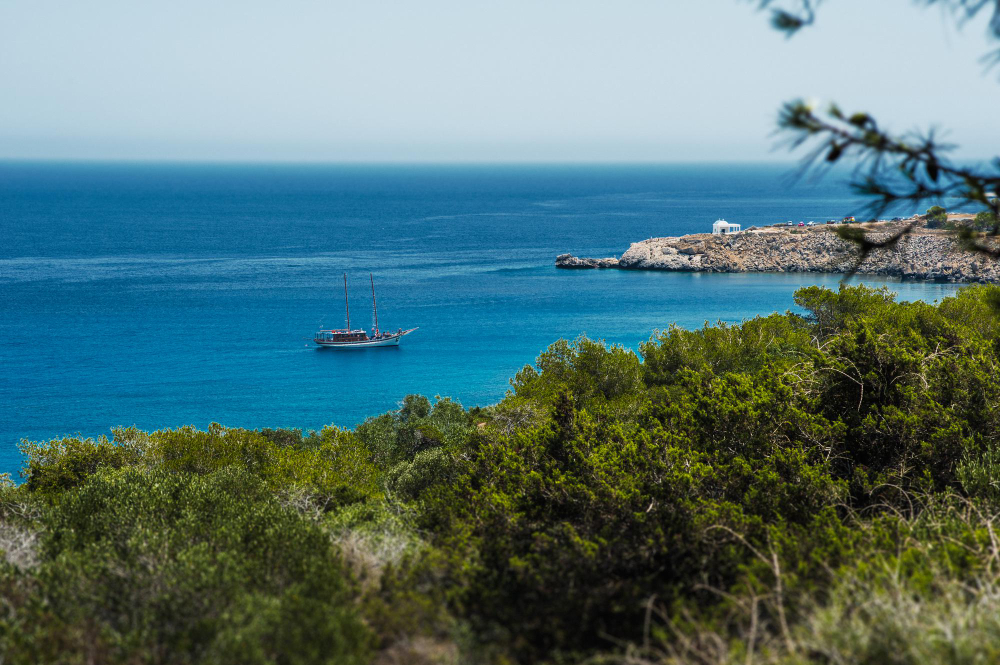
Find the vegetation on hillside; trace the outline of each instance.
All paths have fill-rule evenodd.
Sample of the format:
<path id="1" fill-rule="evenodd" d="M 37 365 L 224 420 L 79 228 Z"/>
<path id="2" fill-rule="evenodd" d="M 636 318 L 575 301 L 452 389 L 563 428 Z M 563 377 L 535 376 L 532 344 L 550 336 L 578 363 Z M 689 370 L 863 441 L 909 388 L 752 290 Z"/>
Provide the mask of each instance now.
<path id="1" fill-rule="evenodd" d="M 672 326 L 634 352 L 585 339 L 557 342 L 516 375 L 506 399 L 491 408 L 466 410 L 452 400 L 408 396 L 396 411 L 368 420 L 354 431 L 243 430 L 218 427 L 158 431 L 115 430 L 111 440 L 66 439 L 25 445 L 24 482 L 0 488 L 0 661 L 7 663 L 535 663 L 539 662 L 766 663 L 993 662 L 1000 654 L 1000 541 L 995 524 L 1000 502 L 1000 327 L 998 287 L 971 287 L 937 305 L 895 302 L 892 293 L 861 287 L 798 290 L 795 301 L 804 311 L 687 331 Z"/>

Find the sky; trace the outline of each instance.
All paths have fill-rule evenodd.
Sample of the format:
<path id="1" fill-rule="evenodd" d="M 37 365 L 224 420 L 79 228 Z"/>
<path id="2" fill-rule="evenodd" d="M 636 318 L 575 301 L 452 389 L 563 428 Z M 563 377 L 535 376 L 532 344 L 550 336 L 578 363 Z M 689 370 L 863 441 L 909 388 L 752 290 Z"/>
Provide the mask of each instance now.
<path id="1" fill-rule="evenodd" d="M 986 38 L 986 16 L 959 29 L 937 9 L 920 8 L 911 0 L 827 0 L 821 5 L 817 25 L 787 40 L 749 0 L 272 0 L 86 0 L 0 0 L 0 159 L 110 159 L 256 161 L 477 161 L 633 162 L 787 160 L 795 156 L 775 148 L 775 119 L 781 102 L 796 98 L 838 102 L 843 109 L 871 111 L 886 127 L 899 131 L 937 127 L 949 141 L 963 146 L 957 157 L 975 159 L 1000 153 L 1000 82 L 997 71 L 985 72 L 978 59 L 999 44 Z"/>

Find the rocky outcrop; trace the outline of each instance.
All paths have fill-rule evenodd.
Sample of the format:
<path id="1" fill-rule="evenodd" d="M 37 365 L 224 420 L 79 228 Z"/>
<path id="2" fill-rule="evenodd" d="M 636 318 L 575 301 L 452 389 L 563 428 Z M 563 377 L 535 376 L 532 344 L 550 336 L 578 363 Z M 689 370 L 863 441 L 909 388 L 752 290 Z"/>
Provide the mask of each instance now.
<path id="1" fill-rule="evenodd" d="M 579 258 L 569 254 L 563 254 L 556 257 L 556 267 L 570 269 L 614 268 L 619 266 L 619 260 L 615 258 L 593 259 L 595 258 Z"/>
<path id="2" fill-rule="evenodd" d="M 560 255 L 555 262 L 557 267 L 641 269 L 650 270 L 722 272 L 813 272 L 844 273 L 856 268 L 858 273 L 893 277 L 964 282 L 1000 282 L 1000 262 L 957 247 L 952 233 L 917 228 L 893 247 L 873 250 L 859 266 L 859 245 L 839 238 L 833 226 L 819 227 L 786 229 L 770 227 L 724 236 L 698 234 L 679 237 L 653 238 L 632 244 L 620 259 L 581 259 L 568 254 Z M 886 224 L 863 225 L 872 240 L 886 238 L 900 227 Z"/>

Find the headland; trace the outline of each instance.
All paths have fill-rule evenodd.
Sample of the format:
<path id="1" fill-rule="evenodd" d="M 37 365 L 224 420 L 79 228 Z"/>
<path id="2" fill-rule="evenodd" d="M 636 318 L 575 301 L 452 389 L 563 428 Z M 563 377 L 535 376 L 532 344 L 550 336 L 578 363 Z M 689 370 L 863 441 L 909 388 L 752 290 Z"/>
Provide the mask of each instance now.
<path id="1" fill-rule="evenodd" d="M 873 249 L 859 265 L 860 249 L 856 243 L 843 239 L 836 232 L 838 225 L 792 226 L 780 225 L 750 228 L 739 232 L 722 235 L 707 233 L 649 239 L 633 243 L 620 258 L 579 258 L 567 253 L 556 257 L 556 267 L 569 269 L 608 268 L 643 270 L 686 271 L 742 273 L 747 272 L 792 272 L 855 273 L 909 279 L 961 282 L 1000 283 L 1000 263 L 980 253 L 962 249 L 957 244 L 954 232 L 923 227 L 920 217 L 893 222 L 872 222 L 859 225 L 873 242 L 888 238 L 908 224 L 916 224 L 913 230 L 892 247 Z"/>

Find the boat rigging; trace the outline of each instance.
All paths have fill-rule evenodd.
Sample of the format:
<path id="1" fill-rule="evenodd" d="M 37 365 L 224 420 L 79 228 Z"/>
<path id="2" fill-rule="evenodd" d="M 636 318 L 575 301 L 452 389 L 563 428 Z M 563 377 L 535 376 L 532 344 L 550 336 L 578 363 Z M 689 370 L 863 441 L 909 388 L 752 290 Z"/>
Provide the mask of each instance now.
<path id="1" fill-rule="evenodd" d="M 338 348 L 362 348 L 398 346 L 402 338 L 418 328 L 404 330 L 400 328 L 395 332 L 382 332 L 379 328 L 373 274 L 370 272 L 373 312 L 373 322 L 371 335 L 363 329 L 352 330 L 350 322 L 349 300 L 347 282 L 347 276 L 345 271 L 344 276 L 345 310 L 346 314 L 346 328 L 341 330 L 334 329 L 326 330 L 319 330 L 315 335 L 313 341 L 321 347 Z"/>

